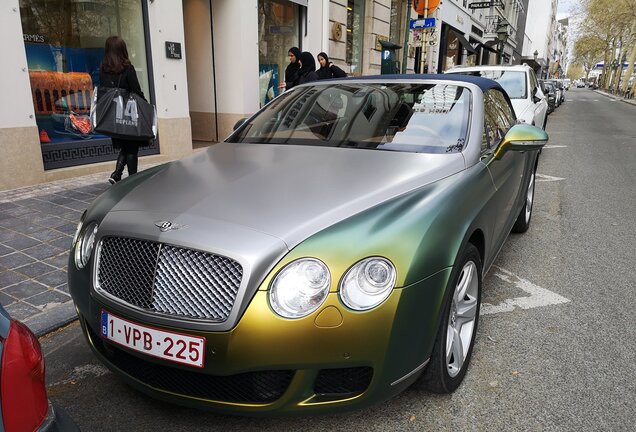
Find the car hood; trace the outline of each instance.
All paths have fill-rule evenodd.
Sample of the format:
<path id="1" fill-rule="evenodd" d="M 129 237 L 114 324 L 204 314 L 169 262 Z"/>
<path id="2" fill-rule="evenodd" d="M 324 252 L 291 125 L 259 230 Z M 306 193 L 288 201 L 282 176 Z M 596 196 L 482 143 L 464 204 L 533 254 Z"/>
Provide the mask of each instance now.
<path id="1" fill-rule="evenodd" d="M 225 226 L 240 226 L 241 230 L 251 230 L 281 239 L 290 249 L 309 236 L 337 222 L 400 194 L 459 172 L 465 168 L 464 159 L 461 153 L 439 154 L 420 154 L 356 149 L 282 145 L 219 143 L 208 149 L 173 163 L 136 187 L 117 203 L 111 211 L 118 212 L 142 212 L 152 221 L 168 220 L 177 224 L 206 221 Z"/>

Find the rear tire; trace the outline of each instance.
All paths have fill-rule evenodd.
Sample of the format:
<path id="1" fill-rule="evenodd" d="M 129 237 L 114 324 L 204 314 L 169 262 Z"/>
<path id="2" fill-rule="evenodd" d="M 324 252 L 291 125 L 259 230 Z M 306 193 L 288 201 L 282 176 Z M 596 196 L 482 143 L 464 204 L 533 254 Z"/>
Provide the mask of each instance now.
<path id="1" fill-rule="evenodd" d="M 425 388 L 436 393 L 450 393 L 457 389 L 466 374 L 472 354 L 478 324 L 482 285 L 482 264 L 480 254 L 474 245 L 468 243 L 456 262 L 449 283 L 442 318 L 429 364 L 422 377 L 422 383 Z"/>
<path id="2" fill-rule="evenodd" d="M 535 182 L 535 178 L 536 170 L 533 170 L 526 191 L 526 199 L 524 205 L 519 214 L 516 221 L 512 228 L 512 232 L 517 233 L 525 233 L 529 229 L 534 199 Z"/>

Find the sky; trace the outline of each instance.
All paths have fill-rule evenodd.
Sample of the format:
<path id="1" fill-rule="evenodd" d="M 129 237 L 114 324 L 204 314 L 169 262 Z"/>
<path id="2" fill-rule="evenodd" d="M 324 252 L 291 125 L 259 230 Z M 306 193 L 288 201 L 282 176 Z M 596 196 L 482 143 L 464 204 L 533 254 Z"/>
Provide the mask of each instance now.
<path id="1" fill-rule="evenodd" d="M 557 19 L 560 19 L 566 16 L 569 16 L 571 10 L 573 6 L 576 6 L 580 4 L 580 0 L 558 0 Z"/>

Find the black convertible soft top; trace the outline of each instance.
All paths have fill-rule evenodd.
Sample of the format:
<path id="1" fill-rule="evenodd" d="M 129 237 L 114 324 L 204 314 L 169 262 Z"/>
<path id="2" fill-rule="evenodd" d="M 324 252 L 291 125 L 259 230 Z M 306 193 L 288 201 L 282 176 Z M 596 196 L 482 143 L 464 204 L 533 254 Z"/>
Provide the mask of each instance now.
<path id="1" fill-rule="evenodd" d="M 483 91 L 485 91 L 493 88 L 505 92 L 501 86 L 494 80 L 477 76 L 470 75 L 466 75 L 459 73 L 455 73 L 451 74 L 392 74 L 376 75 L 353 77 L 346 78 L 346 79 L 363 80 L 383 80 L 387 81 L 400 80 L 430 80 L 453 81 L 464 82 L 476 85 Z"/>

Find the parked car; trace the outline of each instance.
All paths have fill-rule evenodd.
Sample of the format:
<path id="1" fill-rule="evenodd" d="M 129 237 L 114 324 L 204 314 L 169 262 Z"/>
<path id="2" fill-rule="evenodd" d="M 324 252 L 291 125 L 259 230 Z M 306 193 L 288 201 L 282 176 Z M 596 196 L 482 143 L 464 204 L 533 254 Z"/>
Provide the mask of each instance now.
<path id="1" fill-rule="evenodd" d="M 526 65 L 505 66 L 503 65 L 496 65 L 492 66 L 481 66 L 459 67 L 448 70 L 446 73 L 455 74 L 462 74 L 478 76 L 492 79 L 498 81 L 507 93 L 510 98 L 516 114 L 517 119 L 528 124 L 540 126 L 545 129 L 547 118 L 548 103 L 539 85 L 533 69 Z"/>
<path id="2" fill-rule="evenodd" d="M 288 90 L 241 124 L 226 141 L 184 159 L 142 171 L 109 188 L 83 213 L 72 247 L 68 268 L 69 286 L 87 341 L 98 358 L 117 375 L 141 391 L 160 399 L 232 413 L 261 414 L 310 414 L 367 406 L 399 393 L 418 379 L 431 391 L 449 394 L 461 384 L 470 362 L 478 324 L 483 275 L 492 264 L 510 231 L 525 232 L 531 221 L 538 152 L 548 139 L 543 129 L 517 123 L 509 98 L 497 81 L 461 75 L 380 76 L 317 81 Z"/>
<path id="3" fill-rule="evenodd" d="M 29 328 L 17 320 L 13 320 L 4 308 L 0 304 L 0 380 L 1 386 L 0 399 L 1 403 L 0 418 L 0 430 L 5 432 L 40 431 L 75 431 L 79 430 L 67 414 L 59 408 L 53 406 L 48 400 L 45 384 L 45 364 L 39 341 Z"/>
<path id="4" fill-rule="evenodd" d="M 548 101 L 548 114 L 554 112 L 556 108 L 556 88 L 552 82 L 547 81 L 543 80 L 539 80 L 542 90 Z"/>
<path id="5" fill-rule="evenodd" d="M 565 91 L 563 85 L 563 84 L 560 80 L 554 79 L 550 79 L 545 81 L 551 83 L 555 86 L 556 92 L 556 105 L 557 107 L 561 105 L 565 100 Z"/>
<path id="6" fill-rule="evenodd" d="M 570 89 L 571 83 L 571 79 L 566 79 L 568 78 L 564 79 L 563 80 L 563 84 L 566 91 Z"/>

